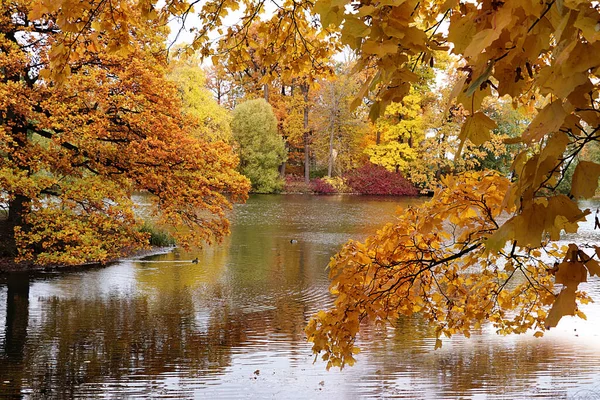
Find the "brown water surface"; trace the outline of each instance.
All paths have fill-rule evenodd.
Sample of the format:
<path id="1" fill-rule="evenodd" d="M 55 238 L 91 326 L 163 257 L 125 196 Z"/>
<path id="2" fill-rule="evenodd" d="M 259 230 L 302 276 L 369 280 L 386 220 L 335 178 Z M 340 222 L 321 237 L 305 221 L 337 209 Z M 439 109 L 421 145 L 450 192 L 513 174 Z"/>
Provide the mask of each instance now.
<path id="1" fill-rule="evenodd" d="M 405 319 L 398 328 L 378 332 L 366 327 L 360 339 L 362 350 L 354 367 L 326 372 L 324 362 L 314 363 L 303 329 L 311 314 L 331 304 L 325 267 L 330 257 L 348 238 L 363 238 L 392 216 L 397 206 L 423 201 L 418 199 L 380 198 L 345 196 L 252 196 L 246 205 L 235 206 L 231 236 L 223 244 L 188 254 L 177 250 L 140 259 L 124 260 L 109 266 L 77 272 L 0 276 L 0 397 L 47 398 L 144 398 L 253 399 L 460 398 L 600 398 L 600 304 L 586 306 L 588 321 L 567 318 L 540 340 L 530 335 L 499 337 L 488 326 L 468 339 L 458 337 L 445 341 L 443 349 L 435 351 L 432 331 L 418 318 Z M 599 241 L 591 219 L 582 228 L 580 236 L 588 242 Z M 600 282 L 596 279 L 585 285 L 593 297 L 600 301 Z M 197 255 L 199 264 L 190 263 Z"/>

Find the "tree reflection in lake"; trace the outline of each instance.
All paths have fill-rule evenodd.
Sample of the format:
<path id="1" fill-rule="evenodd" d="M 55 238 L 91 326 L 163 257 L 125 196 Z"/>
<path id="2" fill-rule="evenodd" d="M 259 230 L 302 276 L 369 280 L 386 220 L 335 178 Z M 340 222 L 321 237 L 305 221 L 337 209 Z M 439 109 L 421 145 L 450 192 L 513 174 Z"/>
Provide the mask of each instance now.
<path id="1" fill-rule="evenodd" d="M 2 347 L 0 347 L 0 395 L 4 394 L 8 397 L 18 396 L 21 391 L 21 381 L 23 377 L 25 349 L 29 317 L 29 279 L 27 274 L 10 274 L 7 278 L 6 285 L 7 289 L 6 298 L 6 318 L 4 340 L 0 342 Z"/>
<path id="2" fill-rule="evenodd" d="M 323 363 L 312 364 L 313 358 L 302 331 L 309 315 L 329 304 L 326 262 L 344 240 L 371 232 L 394 211 L 397 199 L 376 199 L 339 197 L 257 196 L 235 210 L 231 236 L 221 245 L 190 253 L 176 251 L 136 260 L 127 260 L 102 268 L 56 274 L 0 278 L 0 374 L 0 398 L 20 396 L 38 398 L 102 397 L 259 398 L 337 398 L 395 397 L 420 398 L 572 396 L 600 381 L 598 329 L 600 309 L 595 305 L 588 309 L 589 323 L 567 320 L 542 340 L 529 337 L 497 337 L 486 327 L 470 339 L 457 337 L 445 342 L 442 350 L 434 351 L 434 334 L 420 318 L 401 319 L 396 328 L 382 331 L 366 326 L 356 367 L 326 372 Z M 588 283 L 590 293 L 600 293 L 597 281 Z M 190 263 L 197 256 L 198 264 Z"/>

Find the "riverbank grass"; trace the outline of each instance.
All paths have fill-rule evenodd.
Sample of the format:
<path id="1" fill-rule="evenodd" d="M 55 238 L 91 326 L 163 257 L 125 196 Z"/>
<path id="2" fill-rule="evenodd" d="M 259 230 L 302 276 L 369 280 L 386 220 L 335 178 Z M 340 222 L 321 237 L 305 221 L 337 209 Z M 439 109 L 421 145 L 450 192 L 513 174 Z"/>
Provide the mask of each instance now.
<path id="1" fill-rule="evenodd" d="M 145 221 L 139 231 L 145 233 L 150 233 L 149 244 L 153 247 L 172 247 L 176 245 L 176 239 L 166 231 L 159 228 Z"/>

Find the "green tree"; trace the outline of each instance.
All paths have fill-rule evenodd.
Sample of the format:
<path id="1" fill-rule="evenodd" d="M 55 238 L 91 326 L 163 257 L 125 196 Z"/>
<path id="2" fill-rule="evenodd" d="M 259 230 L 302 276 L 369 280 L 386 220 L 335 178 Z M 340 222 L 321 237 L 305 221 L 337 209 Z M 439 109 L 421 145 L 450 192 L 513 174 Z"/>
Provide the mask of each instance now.
<path id="1" fill-rule="evenodd" d="M 204 140 L 213 141 L 220 140 L 230 144 L 232 140 L 231 125 L 231 116 L 229 112 L 218 104 L 210 90 L 206 86 L 207 83 L 204 71 L 197 65 L 192 62 L 177 62 L 169 75 L 170 79 L 177 84 L 178 89 L 183 105 L 183 112 L 189 116 L 198 120 L 198 126 L 191 134 Z"/>
<path id="2" fill-rule="evenodd" d="M 278 168 L 287 156 L 283 139 L 277 134 L 277 120 L 270 105 L 263 99 L 255 99 L 243 103 L 236 107 L 233 113 L 232 128 L 234 138 L 237 143 L 237 149 L 240 159 L 240 171 L 249 178 L 252 184 L 253 191 L 260 193 L 269 193 L 281 190 L 283 183 L 278 172 Z"/>

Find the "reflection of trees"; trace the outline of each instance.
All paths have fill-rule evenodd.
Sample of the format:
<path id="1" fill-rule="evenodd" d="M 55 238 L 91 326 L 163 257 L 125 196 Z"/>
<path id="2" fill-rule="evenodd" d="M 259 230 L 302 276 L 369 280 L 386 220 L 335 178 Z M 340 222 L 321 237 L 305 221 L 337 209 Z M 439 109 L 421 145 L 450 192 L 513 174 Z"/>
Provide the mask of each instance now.
<path id="1" fill-rule="evenodd" d="M 269 220 L 261 224 L 259 218 L 287 218 L 298 222 L 301 217 L 293 213 L 307 212 L 300 203 L 297 210 L 286 209 L 274 215 L 268 213 L 282 197 L 264 196 L 264 208 L 232 227 L 232 238 L 224 244 L 191 254 L 154 256 L 150 259 L 164 262 L 133 264 L 135 279 L 131 281 L 138 296 L 126 290 L 112 295 L 93 295 L 96 285 L 104 292 L 111 284 L 103 282 L 104 273 L 62 274 L 51 285 L 65 288 L 57 293 L 75 294 L 81 291 L 92 291 L 70 299 L 60 297 L 44 298 L 33 304 L 40 308 L 30 312 L 28 329 L 28 281 L 22 279 L 9 282 L 8 291 L 6 334 L 0 345 L 0 398 L 18 394 L 20 390 L 33 389 L 33 398 L 67 398 L 77 396 L 111 396 L 111 391 L 120 391 L 122 398 L 130 394 L 156 394 L 166 376 L 210 381 L 211 376 L 226 373 L 235 354 L 258 351 L 284 354 L 293 362 L 311 363 L 303 331 L 307 316 L 329 303 L 324 267 L 330 255 L 328 242 L 303 237 L 300 225 Z M 345 382 L 344 388 L 357 391 L 355 398 L 374 386 L 374 397 L 392 397 L 394 390 L 406 390 L 410 395 L 421 389 L 430 397 L 444 398 L 469 397 L 479 392 L 515 397 L 518 392 L 533 392 L 538 375 L 550 380 L 569 369 L 574 376 L 587 374 L 598 362 L 576 362 L 577 349 L 566 342 L 562 353 L 556 354 L 558 346 L 554 340 L 506 340 L 485 334 L 468 339 L 457 337 L 445 342 L 441 350 L 433 351 L 434 334 L 424 320 L 413 317 L 400 320 L 396 329 L 379 334 L 370 328 L 361 332 L 361 340 L 366 343 L 358 365 L 343 372 L 357 378 L 355 382 Z M 332 226 L 327 219 L 310 232 L 344 232 L 359 228 L 343 225 Z M 188 384 L 182 380 L 176 389 L 180 395 L 188 387 L 195 389 L 201 385 L 198 381 Z M 197 266 L 189 261 L 196 255 L 201 259 Z M 377 374 L 363 374 L 364 369 L 379 370 Z M 290 245 L 290 237 L 300 238 L 299 243 Z"/>
<path id="2" fill-rule="evenodd" d="M 0 397 L 18 395 L 22 388 L 31 390 L 33 398 L 66 398 L 83 395 L 89 396 L 106 389 L 105 384 L 118 384 L 123 394 L 132 391 L 147 393 L 156 390 L 157 381 L 166 375 L 192 378 L 210 374 L 218 374 L 231 364 L 232 351 L 237 348 L 256 345 L 264 350 L 265 341 L 276 345 L 278 341 L 284 340 L 287 349 L 290 343 L 304 343 L 302 339 L 305 315 L 304 304 L 298 297 L 274 299 L 273 308 L 249 310 L 226 300 L 218 301 L 229 289 L 216 285 L 210 287 L 208 295 L 214 300 L 209 303 L 200 305 L 194 298 L 195 293 L 185 286 L 172 291 L 164 290 L 152 296 L 123 297 L 118 294 L 88 298 L 66 298 L 52 297 L 39 299 L 40 319 L 31 327 L 27 338 L 27 302 L 9 301 L 7 324 L 14 333 L 7 336 L 1 360 L 0 377 L 5 381 L 9 375 L 16 383 L 8 388 L 0 385 Z M 9 285 L 9 300 L 16 289 Z M 16 306 L 19 313 L 14 312 Z"/>
<path id="3" fill-rule="evenodd" d="M 10 274 L 7 280 L 7 293 L 6 316 L 5 334 L 0 353 L 0 398 L 5 398 L 18 397 L 21 390 L 21 381 L 23 377 L 23 363 L 25 347 L 27 339 L 29 297 L 29 279 L 27 275 L 23 274 Z"/>
<path id="4" fill-rule="evenodd" d="M 184 289 L 169 296 L 159 296 L 153 307 L 145 297 L 124 298 L 115 296 L 90 299 L 60 299 L 55 297 L 41 300 L 42 313 L 41 330 L 33 340 L 29 340 L 22 373 L 35 396 L 70 397 L 77 394 L 83 383 L 93 383 L 136 378 L 155 379 L 164 373 L 179 375 L 178 370 L 184 370 L 183 377 L 202 371 L 219 372 L 231 362 L 231 348 L 239 345 L 242 334 L 238 321 L 229 319 L 226 309 L 214 309 L 208 318 L 206 330 L 197 329 L 193 304 L 190 293 Z"/>

